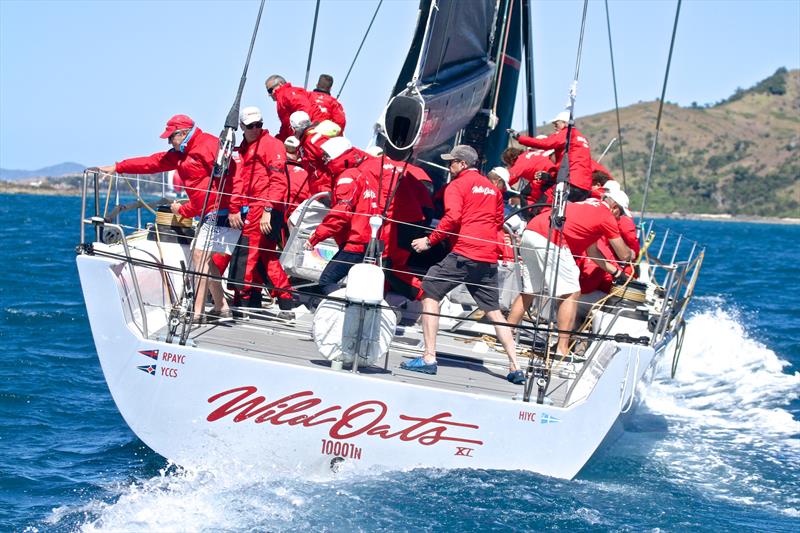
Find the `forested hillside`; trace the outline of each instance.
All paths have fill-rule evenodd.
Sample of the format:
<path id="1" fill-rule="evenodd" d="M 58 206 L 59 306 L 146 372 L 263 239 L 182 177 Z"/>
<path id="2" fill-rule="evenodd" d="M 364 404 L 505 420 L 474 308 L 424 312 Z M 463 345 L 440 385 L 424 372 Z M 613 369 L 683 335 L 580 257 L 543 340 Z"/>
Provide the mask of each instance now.
<path id="1" fill-rule="evenodd" d="M 739 89 L 729 98 L 713 105 L 683 107 L 666 102 L 652 176 L 647 210 L 655 212 L 720 213 L 747 215 L 800 217 L 800 71 L 782 69 L 747 90 Z M 640 103 L 620 109 L 627 185 L 633 207 L 638 210 L 641 205 L 641 193 L 654 133 L 658 101 Z M 609 141 L 618 135 L 615 111 L 577 118 L 576 125 L 590 139 L 594 156 L 598 157 Z M 618 147 L 614 146 L 602 162 L 622 181 L 622 166 Z M 551 133 L 551 127 L 543 127 L 539 133 Z"/>

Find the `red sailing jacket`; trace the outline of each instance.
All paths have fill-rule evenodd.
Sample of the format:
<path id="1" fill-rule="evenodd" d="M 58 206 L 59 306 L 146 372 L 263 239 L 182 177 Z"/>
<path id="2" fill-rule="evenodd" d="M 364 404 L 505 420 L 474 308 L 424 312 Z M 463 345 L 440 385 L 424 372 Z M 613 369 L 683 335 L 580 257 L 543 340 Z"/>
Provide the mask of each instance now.
<path id="1" fill-rule="evenodd" d="M 608 205 L 595 199 L 589 199 L 582 202 L 568 203 L 566 207 L 566 220 L 563 231 L 563 243 L 559 237 L 559 232 L 554 229 L 550 238 L 551 242 L 567 246 L 574 256 L 583 256 L 588 247 L 604 237 L 608 239 L 620 237 L 618 224 Z M 539 214 L 527 224 L 527 229 L 534 231 L 547 238 L 550 224 L 550 211 Z"/>
<path id="2" fill-rule="evenodd" d="M 315 121 L 320 122 L 323 120 L 330 120 L 339 125 L 343 133 L 346 125 L 346 117 L 343 107 L 339 101 L 328 92 L 319 89 L 315 89 L 310 94 L 311 101 L 315 106 L 318 113 L 318 117 Z"/>
<path id="3" fill-rule="evenodd" d="M 627 246 L 632 250 L 634 254 L 638 256 L 640 246 L 635 223 L 632 218 L 625 215 L 621 215 L 617 222 L 620 235 Z M 607 238 L 604 237 L 597 242 L 598 248 L 605 258 L 611 260 L 617 260 L 616 256 Z"/>
<path id="4" fill-rule="evenodd" d="M 260 137 L 253 143 L 243 141 L 238 149 L 241 159 L 230 203 L 230 213 L 239 213 L 242 206 L 248 205 L 254 207 L 272 208 L 283 211 L 288 193 L 288 184 L 285 170 L 286 154 L 284 144 L 269 134 L 268 130 L 263 130 Z"/>
<path id="5" fill-rule="evenodd" d="M 290 118 L 291 114 L 297 111 L 305 111 L 313 122 L 319 122 L 319 112 L 316 106 L 312 102 L 309 94 L 305 89 L 293 86 L 289 83 L 285 83 L 273 91 L 276 101 L 276 109 L 281 125 L 279 132 L 276 138 L 282 141 L 293 135 L 293 131 L 290 125 Z"/>
<path id="6" fill-rule="evenodd" d="M 311 177 L 309 181 L 309 193 L 313 195 L 322 192 L 331 192 L 331 186 L 334 177 L 346 168 L 354 167 L 357 163 L 351 160 L 349 151 L 330 162 L 322 146 L 332 138 L 312 128 L 308 128 L 300 141 L 300 154 L 302 158 L 300 162 Z M 357 150 L 360 154 L 365 153 L 355 148 L 351 148 L 350 151 Z"/>
<path id="7" fill-rule="evenodd" d="M 587 191 L 591 190 L 591 177 L 592 171 L 590 146 L 587 139 L 577 129 L 573 128 L 569 157 L 569 183 Z M 538 139 L 521 135 L 517 141 L 524 146 L 546 150 L 551 149 L 555 151 L 556 160 L 555 167 L 559 167 L 563 157 L 566 144 L 567 127 L 543 139 Z"/>
<path id="8" fill-rule="evenodd" d="M 219 139 L 196 128 L 187 144 L 184 153 L 173 150 L 153 154 L 149 156 L 127 159 L 116 163 L 116 172 L 126 174 L 148 174 L 176 170 L 184 184 L 189 201 L 180 208 L 180 215 L 189 218 L 202 215 L 214 210 L 218 197 L 218 184 L 214 183 L 208 198 L 206 213 L 201 213 L 219 144 Z M 231 160 L 228 174 L 218 208 L 222 210 L 228 207 L 230 194 L 233 188 L 233 182 L 236 171 L 235 161 Z"/>
<path id="9" fill-rule="evenodd" d="M 579 279 L 582 293 L 587 294 L 597 289 L 607 293 L 610 292 L 613 281 L 612 276 L 603 270 L 593 261 L 586 259 L 576 262 L 581 272 Z M 618 220 L 620 234 L 627 246 L 638 256 L 640 248 L 635 224 L 632 218 L 623 214 Z M 618 268 L 623 269 L 626 273 L 630 273 L 630 265 L 620 263 L 607 238 L 603 237 L 597 243 L 598 249 L 605 259 L 615 262 Z"/>
<path id="10" fill-rule="evenodd" d="M 380 156 L 369 156 L 358 168 L 363 171 L 369 173 L 379 185 L 380 196 L 378 204 L 382 213 L 390 192 L 397 186 L 396 192 L 387 212 L 387 217 L 392 220 L 402 222 L 419 222 L 425 219 L 423 207 L 433 208 L 429 192 L 407 168 L 405 174 L 398 184 L 398 180 L 403 171 L 404 163 Z M 381 161 L 383 161 L 383 168 L 381 172 Z"/>
<path id="11" fill-rule="evenodd" d="M 455 241 L 452 252 L 476 261 L 495 263 L 498 257 L 498 231 L 502 229 L 504 208 L 502 193 L 484 176 L 475 169 L 470 168 L 460 173 L 446 188 L 444 194 L 445 213 L 438 226 L 429 237 L 431 246 L 456 234 Z"/>
<path id="12" fill-rule="evenodd" d="M 309 243 L 313 246 L 328 238 L 333 238 L 338 244 L 340 249 L 350 252 L 364 252 L 371 237 L 371 229 L 369 225 L 369 217 L 379 213 L 377 201 L 377 186 L 372 177 L 356 168 L 349 168 L 341 173 L 337 179 L 333 192 L 332 207 L 324 219 L 309 238 Z"/>
<path id="13" fill-rule="evenodd" d="M 519 156 L 512 167 L 509 170 L 510 176 L 509 183 L 512 187 L 521 179 L 525 179 L 530 185 L 529 192 L 527 198 L 528 204 L 536 203 L 542 194 L 542 190 L 545 184 L 544 182 L 536 178 L 537 172 L 548 172 L 554 180 L 556 174 L 557 168 L 549 158 L 529 151 Z"/>

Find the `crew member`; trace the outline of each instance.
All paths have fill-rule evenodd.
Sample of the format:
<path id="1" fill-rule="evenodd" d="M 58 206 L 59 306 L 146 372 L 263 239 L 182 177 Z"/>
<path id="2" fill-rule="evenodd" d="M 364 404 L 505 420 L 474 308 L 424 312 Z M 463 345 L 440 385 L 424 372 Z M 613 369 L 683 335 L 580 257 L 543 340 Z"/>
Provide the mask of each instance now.
<path id="1" fill-rule="evenodd" d="M 379 208 L 387 214 L 380 232 L 384 246 L 383 255 L 386 259 L 386 279 L 392 291 L 411 300 L 418 300 L 422 294 L 422 283 L 420 279 L 409 272 L 407 264 L 411 254 L 411 241 L 420 235 L 433 207 L 432 201 L 427 188 L 416 176 L 423 176 L 429 181 L 431 179 L 417 166 L 413 174 L 409 164 L 394 160 L 373 148 L 372 155 L 359 165 L 358 169 L 370 174 L 378 184 L 379 198 Z"/>
<path id="2" fill-rule="evenodd" d="M 329 140 L 324 147 L 330 173 L 336 176 L 332 194 L 331 209 L 319 225 L 304 244 L 305 250 L 312 250 L 317 244 L 332 237 L 340 248 L 328 263 L 319 278 L 320 291 L 327 295 L 337 290 L 339 281 L 347 275 L 351 266 L 363 261 L 367 247 L 371 238 L 370 216 L 379 214 L 377 184 L 369 174 L 356 168 L 360 155 L 344 136 Z"/>
<path id="3" fill-rule="evenodd" d="M 611 289 L 613 282 L 611 275 L 600 267 L 593 261 L 585 259 L 577 262 L 580 269 L 580 284 L 582 293 L 587 294 L 597 290 L 608 293 Z M 638 257 L 640 248 L 636 226 L 629 210 L 624 208 L 617 221 L 620 235 L 625 243 L 630 249 L 634 258 Z M 628 276 L 634 272 L 634 267 L 617 256 L 606 238 L 602 237 L 597 243 L 598 250 L 604 258 L 612 262 Z M 619 182 L 612 180 L 608 180 L 603 187 L 593 190 L 593 197 L 598 190 L 602 196 L 606 195 L 612 199 L 621 192 Z"/>
<path id="4" fill-rule="evenodd" d="M 319 120 L 330 120 L 339 125 L 343 133 L 346 123 L 346 116 L 342 105 L 335 97 L 331 95 L 331 91 L 333 84 L 333 77 L 327 74 L 321 74 L 315 88 L 310 94 L 312 103 L 316 106 L 318 114 Z"/>
<path id="5" fill-rule="evenodd" d="M 591 155 L 589 142 L 583 134 L 573 127 L 571 136 L 568 161 L 569 167 L 570 201 L 580 201 L 589 197 L 591 189 Z M 525 136 L 512 131 L 511 136 L 524 146 L 544 150 L 554 150 L 556 168 L 560 168 L 566 147 L 568 124 L 570 116 L 568 111 L 563 111 L 556 116 L 552 122 L 555 132 L 543 139 Z"/>
<path id="6" fill-rule="evenodd" d="M 332 172 L 327 163 L 330 161 L 323 146 L 331 139 L 340 136 L 341 132 L 338 125 L 327 120 L 315 125 L 308 114 L 301 110 L 291 114 L 290 121 L 293 135 L 299 140 L 300 146 L 301 163 L 308 172 L 310 177 L 309 188 L 309 194 L 313 195 L 323 192 L 331 192 L 333 180 L 337 174 Z M 347 157 L 342 160 L 349 161 Z"/>
<path id="7" fill-rule="evenodd" d="M 423 252 L 443 240 L 454 236 L 455 242 L 453 249 L 442 261 L 429 269 L 422 283 L 424 355 L 401 364 L 403 369 L 430 374 L 437 374 L 436 343 L 441 298 L 463 282 L 486 317 L 494 322 L 497 337 L 508 355 L 510 371 L 506 379 L 515 384 L 525 383 L 525 377 L 517 362 L 515 345 L 510 329 L 505 325 L 505 320 L 499 308 L 498 276 L 497 271 L 498 246 L 497 237 L 503 222 L 503 202 L 501 193 L 474 167 L 478 162 L 478 155 L 474 148 L 466 145 L 456 145 L 452 151 L 441 156 L 449 165 L 452 178 L 445 191 L 445 213 L 438 226 L 430 236 L 416 239 L 411 243 L 416 252 Z"/>
<path id="8" fill-rule="evenodd" d="M 231 161 L 228 174 L 219 180 L 210 181 L 219 144 L 219 138 L 202 131 L 191 118 L 185 115 L 175 115 L 168 120 L 164 131 L 160 137 L 168 140 L 172 149 L 147 156 L 123 160 L 113 165 L 98 168 L 105 173 L 139 174 L 150 174 L 175 170 L 182 178 L 189 201 L 185 203 L 174 201 L 169 208 L 174 214 L 189 218 L 197 216 L 202 219 L 195 241 L 192 265 L 199 275 L 195 296 L 193 322 L 205 322 L 204 309 L 206 291 L 211 290 L 214 306 L 208 316 L 223 319 L 231 319 L 232 315 L 224 296 L 220 281 L 208 278 L 208 274 L 215 277 L 221 274 L 211 260 L 213 253 L 232 253 L 241 232 L 228 225 L 228 213 L 229 195 L 232 189 L 236 168 L 235 162 Z"/>
<path id="9" fill-rule="evenodd" d="M 540 287 L 548 292 L 551 299 L 558 298 L 557 326 L 559 330 L 557 349 L 557 355 L 564 357 L 569 355 L 570 332 L 574 326 L 578 299 L 580 295 L 579 273 L 576 258 L 589 257 L 616 280 L 624 274 L 621 270 L 604 259 L 597 249 L 596 241 L 605 236 L 617 255 L 625 261 L 631 261 L 632 253 L 619 234 L 617 219 L 627 208 L 628 198 L 621 192 L 613 197 L 606 195 L 602 201 L 591 199 L 581 202 L 566 204 L 566 220 L 562 232 L 550 228 L 550 212 L 541 213 L 531 220 L 523 234 L 521 254 L 528 267 L 535 288 Z"/>
<path id="10" fill-rule="evenodd" d="M 286 166 L 286 170 L 289 186 L 289 198 L 287 203 L 286 216 L 287 221 L 294 210 L 304 201 L 309 198 L 310 194 L 309 189 L 309 173 L 301 164 L 299 148 L 299 141 L 295 136 L 290 136 L 284 141 L 287 157 Z"/>
<path id="11" fill-rule="evenodd" d="M 231 200 L 229 222 L 231 227 L 243 230 L 240 243 L 243 253 L 237 254 L 243 264 L 237 265 L 243 284 L 237 291 L 237 303 L 244 307 L 261 309 L 262 284 L 267 281 L 262 274 L 262 269 L 266 268 L 266 274 L 273 287 L 272 296 L 276 298 L 282 312 L 292 308 L 291 284 L 279 261 L 277 247 L 284 218 L 288 189 L 286 169 L 286 153 L 284 145 L 263 128 L 263 121 L 260 109 L 252 106 L 242 109 L 240 117 L 244 138 L 238 150 L 241 160 L 238 177 Z"/>
<path id="12" fill-rule="evenodd" d="M 293 134 L 289 119 L 292 113 L 298 111 L 302 111 L 306 113 L 316 121 L 320 121 L 317 108 L 311 101 L 310 94 L 304 89 L 300 87 L 294 87 L 289 83 L 280 75 L 275 74 L 268 77 L 265 84 L 269 97 L 276 102 L 276 109 L 281 126 L 276 138 L 283 141 Z"/>

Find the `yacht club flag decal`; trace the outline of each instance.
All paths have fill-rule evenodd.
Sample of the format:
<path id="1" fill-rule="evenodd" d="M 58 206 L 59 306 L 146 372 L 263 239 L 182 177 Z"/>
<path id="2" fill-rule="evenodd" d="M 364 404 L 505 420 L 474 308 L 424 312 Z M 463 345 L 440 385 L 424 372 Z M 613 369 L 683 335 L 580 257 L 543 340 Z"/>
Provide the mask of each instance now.
<path id="1" fill-rule="evenodd" d="M 155 360 L 158 360 L 159 352 L 159 350 L 144 350 L 138 352 L 143 355 L 151 358 Z"/>

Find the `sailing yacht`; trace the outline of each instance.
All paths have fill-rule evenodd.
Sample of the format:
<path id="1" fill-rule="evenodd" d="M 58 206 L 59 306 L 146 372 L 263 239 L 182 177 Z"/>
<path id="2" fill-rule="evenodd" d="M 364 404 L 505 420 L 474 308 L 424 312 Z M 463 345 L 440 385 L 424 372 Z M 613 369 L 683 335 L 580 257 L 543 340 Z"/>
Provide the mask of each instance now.
<path id="1" fill-rule="evenodd" d="M 581 359 L 559 360 L 548 348 L 556 332 L 545 306 L 520 326 L 518 346 L 527 381 L 522 387 L 505 381 L 506 356 L 493 335 L 492 324 L 480 320 L 470 299 L 455 290 L 444 302 L 437 341 L 439 370 L 435 376 L 405 371 L 399 365 L 422 354 L 423 338 L 413 303 L 383 292 L 380 264 L 354 265 L 344 288 L 312 312 L 303 307 L 290 320 L 268 305 L 247 317 L 229 322 L 196 324 L 191 322 L 191 232 L 167 212 L 157 212 L 154 223 L 129 227 L 116 220 L 124 205 L 109 214 L 99 208 L 108 204 L 97 171 L 85 172 L 77 264 L 98 357 L 114 401 L 127 424 L 144 443 L 163 456 L 188 468 L 214 464 L 302 471 L 310 475 L 423 467 L 527 470 L 568 480 L 576 476 L 620 419 L 635 406 L 639 390 L 652 380 L 661 361 L 678 363 L 686 310 L 702 264 L 703 248 L 683 237 L 666 232 L 655 242 L 651 225 L 640 228 L 645 247 L 638 279 L 583 305 L 584 324 L 573 333 L 583 346 Z M 432 163 L 435 156 L 456 144 L 470 143 L 492 167 L 507 144 L 522 56 L 527 38 L 526 4 L 509 0 L 477 2 L 421 0 L 416 33 L 389 102 L 379 121 L 380 139 L 389 155 L 427 166 L 440 186 L 446 177 Z M 283 249 L 282 261 L 299 294 L 317 279 L 332 249 L 330 243 L 321 243 L 312 251 L 302 251 L 316 213 L 305 205 Z M 549 453 L 513 453 L 518 450 L 545 450 Z M 141 200 L 129 208 L 147 209 Z M 118 183 L 131 178 L 114 176 Z"/>

